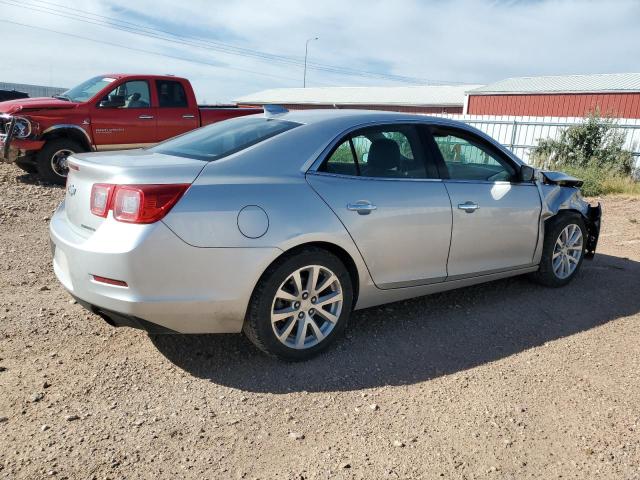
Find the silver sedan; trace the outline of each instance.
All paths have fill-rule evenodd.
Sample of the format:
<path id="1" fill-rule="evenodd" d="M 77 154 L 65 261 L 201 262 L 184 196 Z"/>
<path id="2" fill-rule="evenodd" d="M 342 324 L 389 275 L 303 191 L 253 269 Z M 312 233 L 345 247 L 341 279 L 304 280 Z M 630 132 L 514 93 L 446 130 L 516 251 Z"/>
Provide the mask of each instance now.
<path id="1" fill-rule="evenodd" d="M 52 218 L 50 228 L 56 276 L 79 302 L 114 326 L 130 326 L 156 333 L 222 333 L 243 331 L 261 350 L 284 359 L 304 359 L 324 349 L 343 332 L 353 310 L 523 274 L 551 287 L 566 285 L 577 273 L 584 259 L 594 255 L 600 224 L 600 206 L 590 206 L 579 194 L 580 181 L 561 173 L 535 171 L 486 135 L 464 124 L 444 119 L 395 113 L 344 110 L 288 111 L 267 108 L 267 114 L 227 120 L 183 135 L 146 150 L 70 156 L 66 198 Z"/>

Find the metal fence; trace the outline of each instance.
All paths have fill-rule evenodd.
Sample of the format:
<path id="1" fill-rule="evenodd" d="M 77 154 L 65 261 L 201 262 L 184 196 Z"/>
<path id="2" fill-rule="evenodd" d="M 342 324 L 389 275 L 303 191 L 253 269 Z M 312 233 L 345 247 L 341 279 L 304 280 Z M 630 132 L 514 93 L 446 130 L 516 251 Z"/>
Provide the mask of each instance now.
<path id="1" fill-rule="evenodd" d="M 439 116 L 464 122 L 484 132 L 504 145 L 526 162 L 528 162 L 532 148 L 538 145 L 539 140 L 549 138 L 557 139 L 566 127 L 584 122 L 584 118 L 578 117 L 540 117 L 472 115 L 443 114 Z M 636 166 L 640 168 L 640 119 L 616 119 L 615 128 L 625 132 L 625 148 L 632 152 L 636 160 Z"/>

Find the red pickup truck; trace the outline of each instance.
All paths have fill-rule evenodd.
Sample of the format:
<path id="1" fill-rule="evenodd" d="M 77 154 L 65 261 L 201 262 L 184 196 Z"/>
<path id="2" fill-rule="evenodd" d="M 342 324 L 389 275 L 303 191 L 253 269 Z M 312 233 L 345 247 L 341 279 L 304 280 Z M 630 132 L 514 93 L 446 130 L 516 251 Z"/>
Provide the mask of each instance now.
<path id="1" fill-rule="evenodd" d="M 108 74 L 93 78 L 53 98 L 29 98 L 0 102 L 0 160 L 13 161 L 25 171 L 39 174 L 43 179 L 53 183 L 64 184 L 67 172 L 66 157 L 73 153 L 146 147 L 199 127 L 234 117 L 262 112 L 262 108 L 241 108 L 233 106 L 198 106 L 190 83 L 187 79 L 171 76 Z"/>

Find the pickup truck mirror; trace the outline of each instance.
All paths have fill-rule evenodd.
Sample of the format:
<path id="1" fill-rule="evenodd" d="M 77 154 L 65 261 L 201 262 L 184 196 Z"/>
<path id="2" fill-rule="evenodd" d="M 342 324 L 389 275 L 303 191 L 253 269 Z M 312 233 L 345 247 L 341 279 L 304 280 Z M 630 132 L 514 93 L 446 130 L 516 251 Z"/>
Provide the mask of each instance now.
<path id="1" fill-rule="evenodd" d="M 525 182 L 530 182 L 534 180 L 535 178 L 535 168 L 532 167 L 528 165 L 523 165 L 520 167 L 519 178 L 520 176 L 520 181 Z"/>
<path id="2" fill-rule="evenodd" d="M 120 108 L 125 106 L 125 98 L 122 96 L 112 96 L 110 97 L 105 97 L 100 101 L 99 106 L 101 108 Z"/>

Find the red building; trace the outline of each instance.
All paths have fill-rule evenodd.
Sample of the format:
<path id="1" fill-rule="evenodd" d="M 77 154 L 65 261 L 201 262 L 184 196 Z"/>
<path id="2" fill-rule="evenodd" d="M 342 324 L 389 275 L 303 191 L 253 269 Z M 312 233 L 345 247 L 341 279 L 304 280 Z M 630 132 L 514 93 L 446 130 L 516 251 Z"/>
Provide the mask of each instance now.
<path id="1" fill-rule="evenodd" d="M 630 74 L 609 74 L 554 76 L 509 78 L 483 87 L 468 91 L 465 113 L 476 115 L 554 116 L 555 117 L 583 117 L 597 110 L 603 115 L 619 118 L 640 118 L 640 73 Z"/>

